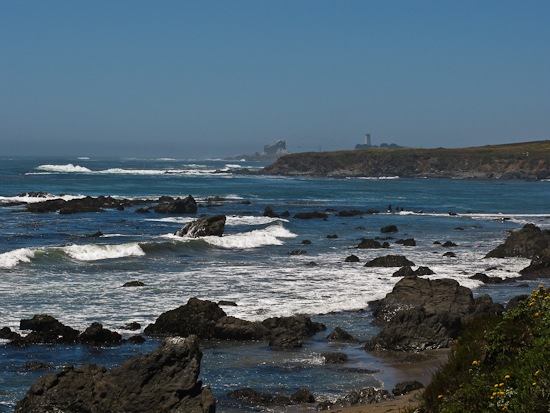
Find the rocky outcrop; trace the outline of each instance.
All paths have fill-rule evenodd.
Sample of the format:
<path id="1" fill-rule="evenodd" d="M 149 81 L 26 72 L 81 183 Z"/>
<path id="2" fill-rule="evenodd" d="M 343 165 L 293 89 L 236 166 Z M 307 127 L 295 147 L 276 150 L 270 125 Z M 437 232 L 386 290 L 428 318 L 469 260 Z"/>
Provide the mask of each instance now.
<path id="1" fill-rule="evenodd" d="M 314 403 L 315 399 L 312 393 L 306 389 L 301 389 L 290 396 L 278 395 L 273 395 L 266 393 L 259 392 L 251 388 L 248 387 L 237 389 L 227 395 L 232 398 L 253 406 L 286 406 L 309 403 Z"/>
<path id="2" fill-rule="evenodd" d="M 373 316 L 373 323 L 383 326 L 380 333 L 368 341 L 365 348 L 369 350 L 382 350 L 415 351 L 448 347 L 461 331 L 462 324 L 474 316 L 482 313 L 493 314 L 501 313 L 504 309 L 501 305 L 493 303 L 489 296 L 484 296 L 474 300 L 472 292 L 468 288 L 460 286 L 457 281 L 449 279 L 432 280 L 415 277 L 407 277 L 400 280 L 389 294 L 384 299 L 375 301 L 369 303 Z"/>
<path id="3" fill-rule="evenodd" d="M 222 236 L 225 228 L 226 219 L 226 215 L 215 215 L 204 217 L 189 223 L 175 233 L 175 235 L 182 237 L 189 237 L 194 238 L 208 236 Z"/>
<path id="4" fill-rule="evenodd" d="M 355 343 L 359 341 L 356 338 L 346 331 L 339 327 L 335 327 L 333 331 L 326 337 L 330 341 L 344 342 Z"/>
<path id="5" fill-rule="evenodd" d="M 309 212 L 304 212 L 296 213 L 293 218 L 302 219 L 316 219 L 314 218 L 321 219 L 327 219 L 329 215 L 325 212 L 319 211 L 313 211 Z"/>
<path id="6" fill-rule="evenodd" d="M 117 345 L 122 344 L 122 337 L 120 334 L 104 328 L 102 324 L 95 322 L 90 326 L 79 336 L 79 341 L 84 344 L 99 346 L 106 345 Z"/>
<path id="7" fill-rule="evenodd" d="M 366 263 L 364 267 L 396 267 L 412 266 L 416 265 L 405 257 L 400 255 L 386 255 L 386 256 L 374 258 L 374 259 Z"/>
<path id="8" fill-rule="evenodd" d="M 215 413 L 215 401 L 210 388 L 204 387 L 198 379 L 202 354 L 199 349 L 197 338 L 192 336 L 185 338 L 178 337 L 166 339 L 158 349 L 147 355 L 134 357 L 123 364 L 110 370 L 94 365 L 86 365 L 79 368 L 68 367 L 57 373 L 46 375 L 33 384 L 24 398 L 16 406 L 15 413 L 36 413 L 59 412 L 69 413 L 92 412 L 123 412 L 144 413 L 148 412 L 199 413 Z"/>
<path id="9" fill-rule="evenodd" d="M 382 244 L 378 241 L 377 240 L 364 238 L 360 242 L 357 247 L 359 249 L 372 249 L 389 248 L 389 243 L 385 242 Z"/>
<path id="10" fill-rule="evenodd" d="M 379 403 L 385 400 L 390 400 L 394 397 L 389 394 L 387 390 L 381 390 L 370 387 L 351 391 L 348 395 L 333 402 L 327 401 L 320 403 L 317 407 L 318 411 L 330 410 L 357 405 L 361 405 Z"/>
<path id="11" fill-rule="evenodd" d="M 190 194 L 185 198 L 178 198 L 174 199 L 170 197 L 165 197 L 161 198 L 161 202 L 153 208 L 155 212 L 165 214 L 193 214 L 197 212 L 197 204 L 194 198 Z"/>
<path id="12" fill-rule="evenodd" d="M 543 253 L 544 250 L 550 247 L 550 230 L 542 230 L 533 224 L 526 224 L 521 230 L 515 231 L 508 236 L 504 243 L 500 245 L 487 254 L 486 258 L 520 257 L 533 259 L 538 255 Z"/>
<path id="13" fill-rule="evenodd" d="M 52 343 L 72 344 L 78 342 L 79 331 L 63 324 L 53 317 L 46 314 L 34 315 L 32 319 L 22 319 L 20 322 L 20 330 L 32 330 L 27 336 L 21 338 L 21 342 L 15 344 L 54 344 Z"/>
<path id="14" fill-rule="evenodd" d="M 410 380 L 412 381 L 408 381 L 397 383 L 392 390 L 392 394 L 395 396 L 403 395 L 411 392 L 415 390 L 418 390 L 424 388 L 424 385 L 418 381 L 414 380 Z"/>
<path id="15" fill-rule="evenodd" d="M 535 256 L 532 260 L 531 264 L 525 268 L 520 271 L 521 276 L 520 279 L 524 279 L 531 280 L 541 278 L 550 278 L 550 248 L 548 248 L 543 251 Z"/>
<path id="16" fill-rule="evenodd" d="M 275 163 L 264 168 L 262 174 L 302 176 L 351 177 L 380 177 L 389 176 L 414 177 L 496 179 L 545 179 L 550 177 L 550 141 L 544 141 L 466 148 L 446 149 L 442 148 L 434 149 L 405 148 L 401 149 L 377 149 L 356 151 L 318 152 L 291 154 L 278 158 Z"/>
<path id="17" fill-rule="evenodd" d="M 314 322 L 308 317 L 301 315 L 282 317 L 269 318 L 261 322 L 252 322 L 228 316 L 217 304 L 211 301 L 191 298 L 188 303 L 176 309 L 167 311 L 159 316 L 156 321 L 145 328 L 145 333 L 154 336 L 186 336 L 192 334 L 204 339 L 237 340 L 269 340 L 270 346 L 276 348 L 287 348 L 300 347 L 304 339 L 326 328 L 323 324 Z"/>

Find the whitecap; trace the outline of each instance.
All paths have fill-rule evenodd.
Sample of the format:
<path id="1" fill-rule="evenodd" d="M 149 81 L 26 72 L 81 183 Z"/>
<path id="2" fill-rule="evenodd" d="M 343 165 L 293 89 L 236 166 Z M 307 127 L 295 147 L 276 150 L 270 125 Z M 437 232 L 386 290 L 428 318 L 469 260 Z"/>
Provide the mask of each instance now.
<path id="1" fill-rule="evenodd" d="M 72 245 L 64 247 L 63 250 L 67 255 L 74 259 L 81 261 L 93 261 L 126 257 L 137 256 L 142 256 L 146 254 L 139 245 L 138 243 L 129 243 L 127 244 L 111 245 L 107 244 L 101 245 L 96 244 L 80 245 Z"/>
<path id="2" fill-rule="evenodd" d="M 88 168 L 77 165 L 71 164 L 60 165 L 46 164 L 38 166 L 36 169 L 42 171 L 58 173 L 90 173 L 93 171 Z"/>
<path id="3" fill-rule="evenodd" d="M 0 254 L 0 268 L 8 269 L 16 267 L 19 263 L 24 262 L 28 264 L 35 255 L 35 250 L 28 248 L 22 248 L 10 251 Z"/>
<path id="4" fill-rule="evenodd" d="M 293 238 L 298 236 L 280 225 L 273 225 L 264 229 L 259 229 L 243 233 L 219 237 L 213 236 L 204 237 L 203 239 L 210 244 L 218 247 L 230 249 L 248 249 L 271 245 L 283 245 L 281 238 Z"/>

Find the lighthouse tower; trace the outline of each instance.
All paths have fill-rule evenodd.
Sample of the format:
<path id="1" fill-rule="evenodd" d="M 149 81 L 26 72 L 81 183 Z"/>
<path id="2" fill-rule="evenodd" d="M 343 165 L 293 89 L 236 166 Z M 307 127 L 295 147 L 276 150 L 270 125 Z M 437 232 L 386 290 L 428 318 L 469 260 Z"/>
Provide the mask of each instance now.
<path id="1" fill-rule="evenodd" d="M 371 135 L 370 133 L 366 133 L 365 138 L 365 145 L 369 147 L 372 146 L 371 141 Z"/>

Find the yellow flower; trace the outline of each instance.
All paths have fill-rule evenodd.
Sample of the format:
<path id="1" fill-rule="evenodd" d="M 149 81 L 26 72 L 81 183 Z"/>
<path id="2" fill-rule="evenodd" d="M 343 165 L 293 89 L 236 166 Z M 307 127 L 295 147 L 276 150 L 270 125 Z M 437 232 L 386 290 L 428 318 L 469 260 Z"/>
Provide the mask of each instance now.
<path id="1" fill-rule="evenodd" d="M 537 382 L 534 382 L 533 381 L 532 386 L 536 386 L 537 384 Z"/>
<path id="2" fill-rule="evenodd" d="M 540 313 L 539 315 L 539 312 L 537 312 L 533 315 L 536 317 L 539 317 Z"/>
<path id="3" fill-rule="evenodd" d="M 507 374 L 507 376 L 506 374 L 504 378 L 506 379 L 510 379 L 510 375 Z"/>
<path id="4" fill-rule="evenodd" d="M 477 360 L 473 360 L 475 361 L 472 361 L 472 365 L 478 365 L 478 361 Z"/>
<path id="5" fill-rule="evenodd" d="M 538 376 L 540 372 L 540 370 L 538 370 L 533 374 L 536 376 Z"/>
<path id="6" fill-rule="evenodd" d="M 499 387 L 503 387 L 504 385 L 504 383 L 503 382 L 499 384 Z"/>
<path id="7" fill-rule="evenodd" d="M 499 386 L 499 384 L 498 383 L 494 385 L 494 388 L 498 388 Z"/>
<path id="8" fill-rule="evenodd" d="M 438 399 L 442 399 L 443 397 L 442 393 L 441 395 L 440 393 L 438 396 Z"/>

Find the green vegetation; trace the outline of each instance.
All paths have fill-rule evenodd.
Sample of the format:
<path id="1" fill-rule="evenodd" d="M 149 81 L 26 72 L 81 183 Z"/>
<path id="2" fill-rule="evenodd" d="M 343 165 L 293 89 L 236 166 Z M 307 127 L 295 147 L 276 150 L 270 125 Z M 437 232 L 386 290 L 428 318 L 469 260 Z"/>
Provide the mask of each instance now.
<path id="1" fill-rule="evenodd" d="M 434 374 L 431 384 L 426 389 L 423 396 L 423 411 L 430 413 L 499 412 L 530 413 L 550 412 L 550 291 L 540 285 L 529 298 L 520 302 L 517 308 L 507 312 L 500 318 L 478 318 L 467 325 L 463 334 L 459 339 L 449 358 L 449 362 Z"/>
<path id="2" fill-rule="evenodd" d="M 404 148 L 398 149 L 388 148 L 327 152 L 317 152 L 299 153 L 282 156 L 275 163 L 264 168 L 263 173 L 270 174 L 293 175 L 326 176 L 332 177 L 361 176 L 441 177 L 478 178 L 489 179 L 493 178 L 508 179 L 544 179 L 550 177 L 550 141 L 522 143 L 476 147 L 447 149 L 441 148 L 432 149 Z"/>

